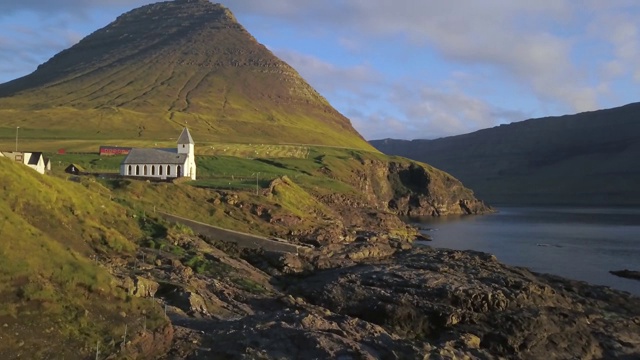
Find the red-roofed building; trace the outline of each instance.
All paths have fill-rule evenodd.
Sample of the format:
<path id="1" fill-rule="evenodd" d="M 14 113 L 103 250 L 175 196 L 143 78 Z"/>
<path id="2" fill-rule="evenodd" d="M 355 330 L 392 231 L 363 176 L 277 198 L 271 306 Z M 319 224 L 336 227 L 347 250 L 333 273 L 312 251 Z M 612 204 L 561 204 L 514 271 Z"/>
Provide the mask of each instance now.
<path id="1" fill-rule="evenodd" d="M 104 156 L 123 155 L 128 155 L 130 151 L 133 148 L 129 147 L 109 146 L 100 146 L 100 148 L 99 152 L 100 156 Z"/>

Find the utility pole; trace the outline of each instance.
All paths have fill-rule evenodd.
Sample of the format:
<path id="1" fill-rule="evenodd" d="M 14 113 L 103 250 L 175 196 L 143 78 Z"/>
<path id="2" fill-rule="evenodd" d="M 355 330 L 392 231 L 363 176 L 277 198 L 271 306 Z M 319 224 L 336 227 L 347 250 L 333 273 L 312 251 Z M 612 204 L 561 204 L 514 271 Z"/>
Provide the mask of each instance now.
<path id="1" fill-rule="evenodd" d="M 21 127 L 17 126 L 16 129 L 16 142 L 15 151 L 18 152 L 18 138 L 19 128 Z"/>

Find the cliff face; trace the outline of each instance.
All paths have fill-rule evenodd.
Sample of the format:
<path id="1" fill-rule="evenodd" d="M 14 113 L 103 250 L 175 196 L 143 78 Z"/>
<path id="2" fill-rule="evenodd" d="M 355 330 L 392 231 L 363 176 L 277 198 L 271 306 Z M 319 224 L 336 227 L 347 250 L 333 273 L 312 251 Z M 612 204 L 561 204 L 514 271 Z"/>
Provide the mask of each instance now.
<path id="1" fill-rule="evenodd" d="M 324 176 L 341 181 L 351 186 L 356 191 L 346 192 L 333 192 L 329 194 L 322 194 L 310 189 L 311 193 L 337 213 L 341 224 L 348 224 L 347 228 L 377 231 L 406 228 L 406 224 L 400 219 L 405 217 L 436 216 L 488 213 L 494 211 L 475 197 L 473 192 L 452 176 L 428 165 L 400 158 L 388 157 L 372 153 L 355 153 L 348 159 L 323 158 L 321 170 Z"/>
<path id="2" fill-rule="evenodd" d="M 477 214 L 490 211 L 490 208 L 475 198 L 471 190 L 464 187 L 462 183 L 450 175 L 425 164 L 421 164 L 414 162 L 394 161 L 366 160 L 361 163 L 364 169 L 355 171 L 356 175 L 360 180 L 357 184 L 360 190 L 368 196 L 370 200 L 384 210 L 390 211 L 402 216 L 438 216 L 464 214 Z"/>

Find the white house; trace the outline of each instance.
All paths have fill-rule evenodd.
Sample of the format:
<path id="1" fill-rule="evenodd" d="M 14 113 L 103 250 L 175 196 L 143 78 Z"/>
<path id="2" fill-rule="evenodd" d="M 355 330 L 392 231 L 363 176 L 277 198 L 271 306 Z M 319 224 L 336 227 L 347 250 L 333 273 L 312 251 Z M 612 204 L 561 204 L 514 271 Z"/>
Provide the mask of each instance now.
<path id="1" fill-rule="evenodd" d="M 51 165 L 49 159 L 45 158 L 42 152 L 2 152 L 0 155 L 1 156 L 9 158 L 14 161 L 21 163 L 35 170 L 41 174 L 44 174 L 47 170 L 51 170 Z"/>
<path id="2" fill-rule="evenodd" d="M 194 181 L 196 178 L 196 169 L 194 149 L 194 142 L 187 128 L 184 128 L 177 142 L 177 149 L 132 148 L 129 153 L 120 166 L 120 175 L 127 176 L 134 176 L 163 179 L 182 177 L 189 177 Z"/>

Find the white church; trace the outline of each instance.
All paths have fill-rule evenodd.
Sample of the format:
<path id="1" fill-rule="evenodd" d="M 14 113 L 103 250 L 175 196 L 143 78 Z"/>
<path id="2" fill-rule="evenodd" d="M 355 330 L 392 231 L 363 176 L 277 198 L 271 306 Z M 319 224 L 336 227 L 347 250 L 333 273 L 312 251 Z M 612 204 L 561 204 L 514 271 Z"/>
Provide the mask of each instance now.
<path id="1" fill-rule="evenodd" d="M 152 178 L 165 179 L 171 178 L 188 177 L 196 181 L 196 169 L 194 149 L 194 142 L 188 129 L 184 128 L 177 142 L 177 149 L 134 148 L 130 150 L 130 152 L 120 165 L 120 175 L 126 176 Z"/>

